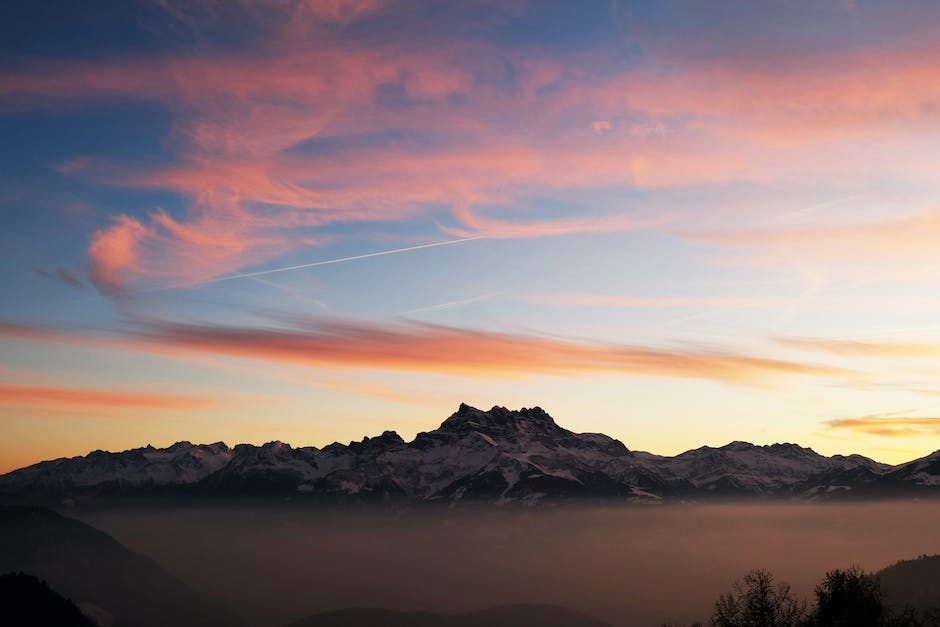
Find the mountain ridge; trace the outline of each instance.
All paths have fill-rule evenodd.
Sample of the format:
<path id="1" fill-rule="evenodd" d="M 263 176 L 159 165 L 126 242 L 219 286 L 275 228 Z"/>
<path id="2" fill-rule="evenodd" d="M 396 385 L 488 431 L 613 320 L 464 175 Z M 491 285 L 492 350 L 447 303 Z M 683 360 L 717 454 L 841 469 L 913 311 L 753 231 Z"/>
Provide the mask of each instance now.
<path id="1" fill-rule="evenodd" d="M 857 454 L 825 456 L 794 443 L 756 445 L 738 440 L 720 447 L 703 446 L 671 457 L 630 450 L 623 442 L 601 433 L 576 433 L 559 425 L 540 406 L 510 410 L 499 405 L 485 411 L 463 404 L 436 429 L 419 433 L 409 443 L 392 430 L 345 444 L 335 442 L 320 448 L 273 441 L 261 445 L 193 444 L 185 440 L 162 449 L 149 446 L 113 453 L 97 450 L 84 456 L 44 461 L 0 476 L 0 496 L 8 498 L 40 497 L 79 498 L 160 490 L 203 494 L 267 494 L 321 501 L 442 502 L 477 501 L 498 503 L 607 498 L 636 502 L 663 502 L 745 498 L 824 500 L 836 498 L 883 498 L 940 495 L 940 451 L 893 467 Z"/>

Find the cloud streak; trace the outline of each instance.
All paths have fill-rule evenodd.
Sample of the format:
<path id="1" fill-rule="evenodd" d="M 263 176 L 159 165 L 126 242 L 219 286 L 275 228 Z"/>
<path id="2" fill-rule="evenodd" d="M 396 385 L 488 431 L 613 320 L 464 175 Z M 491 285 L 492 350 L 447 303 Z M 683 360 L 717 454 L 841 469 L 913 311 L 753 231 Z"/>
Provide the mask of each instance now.
<path id="1" fill-rule="evenodd" d="M 32 271 L 36 274 L 45 278 L 57 281 L 63 285 L 75 289 L 80 289 L 84 287 L 84 283 L 71 271 L 63 267 L 59 267 L 54 270 L 50 270 L 42 267 L 34 266 Z"/>
<path id="2" fill-rule="evenodd" d="M 698 306 L 729 306 L 738 307 L 779 305 L 788 301 L 782 299 L 760 298 L 744 296 L 737 297 L 733 296 L 629 296 L 598 294 L 571 293 L 567 294 L 533 294 L 522 296 L 523 301 L 550 305 L 570 307 L 654 308 L 664 308 Z"/>
<path id="3" fill-rule="evenodd" d="M 186 350 L 319 367 L 343 367 L 478 376 L 515 376 L 527 374 L 553 374 L 558 375 L 603 373 L 710 379 L 753 384 L 782 375 L 833 376 L 849 374 L 843 369 L 708 350 L 667 350 L 628 345 L 561 341 L 539 336 L 499 333 L 425 324 L 384 325 L 320 320 L 312 322 L 308 328 L 297 330 L 174 324 L 155 324 L 139 335 L 140 339 Z"/>
<path id="4" fill-rule="evenodd" d="M 174 394 L 149 392 L 108 390 L 79 388 L 68 388 L 17 384 L 0 382 L 0 406 L 27 407 L 37 407 L 55 409 L 83 408 L 153 410 L 193 409 L 208 406 L 212 401 L 206 398 L 182 396 Z"/>
<path id="5" fill-rule="evenodd" d="M 833 430 L 852 431 L 857 433 L 887 437 L 909 437 L 940 436 L 940 417 L 908 417 L 871 415 L 858 418 L 846 418 L 829 420 L 825 422 L 828 428 Z"/>
<path id="6" fill-rule="evenodd" d="M 118 337 L 101 338 L 14 324 L 0 324 L 0 336 L 24 340 L 89 345 L 156 353 L 162 356 L 185 358 L 196 354 L 249 359 L 316 368 L 340 368 L 412 372 L 467 377 L 495 377 L 537 375 L 571 375 L 612 374 L 703 379 L 756 386 L 784 376 L 841 377 L 852 375 L 854 371 L 825 365 L 789 361 L 709 349 L 666 349 L 626 344 L 574 341 L 529 334 L 512 334 L 419 323 L 382 324 L 359 322 L 343 322 L 331 319 L 298 319 L 287 316 L 293 328 L 239 327 L 159 322 L 142 323 Z"/>
<path id="7" fill-rule="evenodd" d="M 935 359 L 940 356 L 940 344 L 930 343 L 904 342 L 880 342 L 817 338 L 776 338 L 776 342 L 784 346 L 797 349 L 826 352 L 842 356 L 866 356 L 878 358 L 905 359 Z"/>
<path id="8" fill-rule="evenodd" d="M 760 255 L 772 260 L 782 255 L 793 258 L 822 260 L 826 261 L 893 258 L 900 259 L 935 259 L 938 251 L 936 242 L 940 235 L 940 209 L 930 209 L 909 216 L 865 222 L 819 225 L 812 227 L 690 232 L 676 232 L 681 236 L 717 245 L 761 250 Z"/>

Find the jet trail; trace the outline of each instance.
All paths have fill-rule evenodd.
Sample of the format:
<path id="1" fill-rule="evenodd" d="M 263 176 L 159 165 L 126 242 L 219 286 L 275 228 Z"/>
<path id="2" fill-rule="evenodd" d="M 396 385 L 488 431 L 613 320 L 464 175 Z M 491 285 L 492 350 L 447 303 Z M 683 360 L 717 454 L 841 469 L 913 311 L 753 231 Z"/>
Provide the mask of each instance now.
<path id="1" fill-rule="evenodd" d="M 486 239 L 486 236 L 474 236 L 465 238 L 419 245 L 391 250 L 387 250 L 347 257 L 314 262 L 233 275 L 224 276 L 202 282 L 202 285 L 238 279 L 244 279 L 257 277 L 265 275 L 327 265 L 335 264 L 393 254 L 455 244 L 482 239 Z"/>

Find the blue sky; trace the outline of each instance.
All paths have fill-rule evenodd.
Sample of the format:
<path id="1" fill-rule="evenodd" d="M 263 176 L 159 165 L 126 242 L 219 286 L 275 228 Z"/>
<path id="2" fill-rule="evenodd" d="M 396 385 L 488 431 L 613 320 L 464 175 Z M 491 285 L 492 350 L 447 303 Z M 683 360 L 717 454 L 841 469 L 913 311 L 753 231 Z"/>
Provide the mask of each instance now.
<path id="1" fill-rule="evenodd" d="M 705 443 L 795 441 L 828 454 L 858 452 L 896 463 L 940 449 L 936 360 L 940 353 L 937 185 L 939 82 L 934 4 L 854 2 L 631 3 L 303 1 L 163 2 L 11 4 L 0 14 L 0 290 L 0 470 L 48 458 L 180 440 L 325 444 L 396 428 L 406 437 L 434 427 L 460 404 L 542 406 L 570 429 L 607 432 L 632 447 L 670 455 Z"/>

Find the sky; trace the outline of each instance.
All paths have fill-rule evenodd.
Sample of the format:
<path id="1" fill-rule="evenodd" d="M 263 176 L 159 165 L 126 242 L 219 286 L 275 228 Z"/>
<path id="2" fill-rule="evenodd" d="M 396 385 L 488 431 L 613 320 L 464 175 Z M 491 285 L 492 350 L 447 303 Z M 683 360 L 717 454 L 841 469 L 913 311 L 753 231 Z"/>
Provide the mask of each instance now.
<path id="1" fill-rule="evenodd" d="M 187 441 L 324 446 L 396 429 L 406 439 L 435 428 L 463 402 L 482 408 L 540 406 L 573 431 L 608 433 L 633 449 L 671 455 L 707 444 L 795 442 L 824 454 L 859 453 L 894 464 L 940 450 L 940 8 L 934 2 L 800 1 L 653 2 L 297 0 L 91 0 L 87 2 L 3 3 L 0 7 L 0 402 L 0 472 L 57 457 Z"/>

